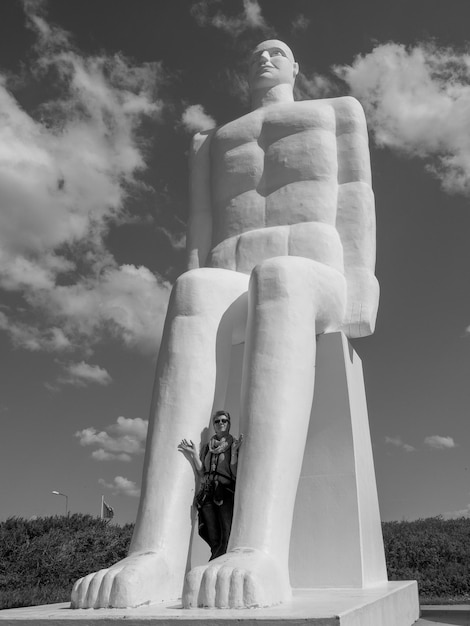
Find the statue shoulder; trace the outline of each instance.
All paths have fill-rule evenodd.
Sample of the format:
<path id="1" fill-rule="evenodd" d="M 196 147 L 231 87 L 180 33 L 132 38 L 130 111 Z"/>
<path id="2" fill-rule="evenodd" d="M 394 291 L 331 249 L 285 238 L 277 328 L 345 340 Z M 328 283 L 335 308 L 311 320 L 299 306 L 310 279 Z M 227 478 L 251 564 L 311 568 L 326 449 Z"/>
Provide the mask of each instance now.
<path id="1" fill-rule="evenodd" d="M 363 114 L 363 108 L 361 104 L 355 97 L 351 96 L 342 96 L 338 97 L 329 99 L 330 102 L 335 109 L 339 111 L 347 111 L 359 113 L 362 112 Z"/>
<path id="2" fill-rule="evenodd" d="M 330 117 L 336 120 L 336 129 L 338 134 L 358 130 L 362 132 L 366 127 L 364 110 L 360 102 L 355 98 L 351 96 L 341 96 L 343 97 L 296 101 L 295 105 L 298 110 L 308 114 L 328 118 Z"/>
<path id="3" fill-rule="evenodd" d="M 339 96 L 341 97 L 312 99 L 308 100 L 296 100 L 295 103 L 298 106 L 311 106 L 309 107 L 329 106 L 339 112 L 363 113 L 363 108 L 360 102 L 354 96 Z"/>
<path id="4" fill-rule="evenodd" d="M 355 98 L 351 96 L 342 96 L 344 97 L 333 98 L 329 100 L 335 112 L 338 128 L 346 132 L 355 129 L 365 129 L 366 127 L 365 115 L 364 110 L 360 102 Z"/>

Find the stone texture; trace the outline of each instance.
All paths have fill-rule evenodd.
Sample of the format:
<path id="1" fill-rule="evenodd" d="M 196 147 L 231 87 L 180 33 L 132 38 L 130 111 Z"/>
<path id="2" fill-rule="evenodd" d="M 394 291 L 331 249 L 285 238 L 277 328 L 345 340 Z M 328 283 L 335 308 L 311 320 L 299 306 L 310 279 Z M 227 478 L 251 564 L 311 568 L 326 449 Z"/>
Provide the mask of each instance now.
<path id="1" fill-rule="evenodd" d="M 318 626 L 411 626 L 419 618 L 419 608 L 415 601 L 417 591 L 415 582 L 390 582 L 367 590 L 296 590 L 291 601 L 276 607 L 261 609 L 220 610 L 216 609 L 183 609 L 178 602 L 170 602 L 128 610 L 122 609 L 102 609 L 96 610 L 84 609 L 70 610 L 69 603 L 0 611 L 0 623 L 5 626 L 127 626 L 197 626 L 209 623 L 214 626 L 299 626 L 303 624 Z"/>
<path id="2" fill-rule="evenodd" d="M 306 446 L 296 501 L 291 539 L 289 567 L 292 587 L 310 588 L 329 587 L 367 587 L 387 580 L 383 543 L 361 360 L 341 332 L 318 337 L 315 391 Z"/>

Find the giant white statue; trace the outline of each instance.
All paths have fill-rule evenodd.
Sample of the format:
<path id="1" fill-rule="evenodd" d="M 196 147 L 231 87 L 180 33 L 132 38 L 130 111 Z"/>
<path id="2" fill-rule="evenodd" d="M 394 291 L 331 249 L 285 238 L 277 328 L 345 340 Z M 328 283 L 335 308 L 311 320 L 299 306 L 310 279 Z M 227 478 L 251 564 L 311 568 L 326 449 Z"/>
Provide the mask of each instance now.
<path id="1" fill-rule="evenodd" d="M 271 39 L 258 45 L 250 58 L 249 79 L 253 110 L 239 119 L 195 136 L 191 149 L 190 216 L 188 230 L 189 269 L 176 281 L 170 300 L 157 367 L 150 418 L 139 512 L 128 557 L 110 568 L 93 573 L 77 581 L 72 592 L 72 607 L 130 607 L 183 597 L 183 606 L 232 607 L 268 606 L 290 598 L 288 556 L 294 505 L 313 400 L 317 335 L 341 330 L 349 337 L 361 337 L 373 333 L 380 291 L 375 276 L 375 216 L 366 125 L 361 105 L 352 97 L 321 100 L 293 101 L 293 86 L 299 68 L 288 45 Z M 223 397 L 215 398 L 216 390 L 227 388 L 227 355 L 238 342 L 245 341 L 239 427 L 244 436 L 239 459 L 232 528 L 227 553 L 187 572 L 194 478 L 191 468 L 176 448 L 183 437 L 199 443 L 214 408 L 224 408 Z"/>

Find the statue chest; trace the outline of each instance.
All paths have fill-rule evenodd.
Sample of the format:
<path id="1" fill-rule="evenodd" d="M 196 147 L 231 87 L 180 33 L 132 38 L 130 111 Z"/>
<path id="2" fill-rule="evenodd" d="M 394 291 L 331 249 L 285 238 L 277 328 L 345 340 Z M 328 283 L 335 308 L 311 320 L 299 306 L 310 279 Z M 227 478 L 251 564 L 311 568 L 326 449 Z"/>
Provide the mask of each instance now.
<path id="1" fill-rule="evenodd" d="M 242 194 L 253 192 L 264 198 L 284 186 L 301 181 L 337 180 L 337 153 L 334 111 L 330 105 L 308 101 L 278 105 L 255 111 L 220 128 L 214 136 L 211 153 L 213 202 L 220 207 Z"/>

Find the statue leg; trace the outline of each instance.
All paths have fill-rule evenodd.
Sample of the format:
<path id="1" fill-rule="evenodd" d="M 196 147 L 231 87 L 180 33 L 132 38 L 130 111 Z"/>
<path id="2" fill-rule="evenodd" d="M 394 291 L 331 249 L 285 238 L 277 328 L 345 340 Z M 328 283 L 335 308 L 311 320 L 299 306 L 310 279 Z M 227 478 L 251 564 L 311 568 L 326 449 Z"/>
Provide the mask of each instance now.
<path id="1" fill-rule="evenodd" d="M 296 492 L 301 469 L 314 388 L 316 334 L 339 329 L 344 314 L 346 287 L 343 275 L 328 266 L 301 257 L 276 257 L 256 267 L 250 280 L 248 323 L 243 376 L 241 429 L 245 439 L 241 448 L 235 497 L 235 508 L 228 552 L 206 566 L 195 568 L 186 576 L 183 598 L 184 607 L 201 606 L 233 607 L 268 606 L 288 599 L 291 593 L 288 570 L 289 543 Z"/>
<path id="2" fill-rule="evenodd" d="M 237 300 L 248 289 L 248 276 L 225 270 L 204 268 L 185 273 L 177 281 L 170 300 L 158 361 L 152 402 L 144 463 L 141 499 L 134 533 L 128 557 L 110 568 L 88 575 L 75 583 L 72 593 L 73 608 L 134 607 L 142 604 L 177 599 L 180 595 L 186 566 L 191 527 L 191 510 L 195 479 L 190 463 L 176 448 L 183 437 L 200 444 L 202 431 L 208 426 L 213 405 L 217 379 L 228 375 L 229 354 L 232 341 L 231 330 L 231 312 L 237 309 Z"/>

